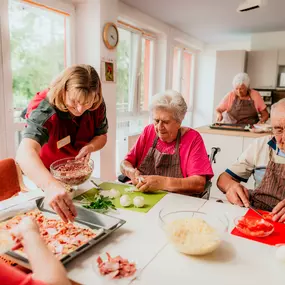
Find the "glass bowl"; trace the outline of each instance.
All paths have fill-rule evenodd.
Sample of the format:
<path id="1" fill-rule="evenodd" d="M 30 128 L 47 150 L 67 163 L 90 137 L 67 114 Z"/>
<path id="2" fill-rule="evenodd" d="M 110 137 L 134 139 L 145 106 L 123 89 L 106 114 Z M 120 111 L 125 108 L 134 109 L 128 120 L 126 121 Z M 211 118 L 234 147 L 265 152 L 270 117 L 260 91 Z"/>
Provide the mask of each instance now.
<path id="1" fill-rule="evenodd" d="M 222 239 L 222 235 L 228 231 L 228 221 L 226 216 L 220 217 L 197 211 L 185 210 L 172 210 L 162 209 L 159 214 L 160 222 L 163 229 L 169 241 L 179 252 L 190 255 L 203 255 L 211 253 L 220 246 Z"/>
<path id="2" fill-rule="evenodd" d="M 265 237 L 271 235 L 274 231 L 274 225 L 270 222 L 267 220 L 261 218 L 255 217 L 247 217 L 241 216 L 243 217 L 238 217 L 234 219 L 235 226 L 237 230 L 238 230 L 242 233 L 247 236 L 254 237 L 258 237 L 260 238 Z"/>
<path id="3" fill-rule="evenodd" d="M 77 160 L 73 157 L 68 157 L 70 158 L 66 158 L 58 160 L 54 162 L 50 165 L 50 170 L 52 175 L 57 179 L 66 185 L 75 186 L 79 185 L 83 183 L 90 178 L 94 168 L 94 163 L 92 159 L 90 159 L 87 163 L 83 160 Z"/>

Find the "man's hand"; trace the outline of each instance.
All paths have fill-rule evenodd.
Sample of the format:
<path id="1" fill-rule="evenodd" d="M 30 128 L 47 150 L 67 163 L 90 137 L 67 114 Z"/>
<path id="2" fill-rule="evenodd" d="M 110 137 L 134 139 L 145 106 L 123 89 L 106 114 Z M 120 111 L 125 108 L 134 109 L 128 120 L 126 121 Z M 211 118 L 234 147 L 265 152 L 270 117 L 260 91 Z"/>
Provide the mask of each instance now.
<path id="1" fill-rule="evenodd" d="M 167 177 L 160 176 L 156 175 L 150 175 L 148 176 L 140 176 L 141 178 L 139 182 L 136 186 L 140 191 L 145 192 L 157 190 L 162 190 L 166 188 L 165 186 L 167 179 Z"/>
<path id="2" fill-rule="evenodd" d="M 89 144 L 81 148 L 78 154 L 75 159 L 80 159 L 84 158 L 85 162 L 88 162 L 90 158 L 91 153 L 94 151 L 94 148 L 92 144 Z"/>
<path id="3" fill-rule="evenodd" d="M 285 199 L 283 200 L 276 205 L 272 211 L 273 217 L 273 221 L 283 223 L 285 222 Z"/>
<path id="4" fill-rule="evenodd" d="M 242 206 L 249 207 L 250 203 L 249 202 L 249 193 L 248 189 L 239 183 L 233 183 L 235 184 L 231 184 L 229 188 L 226 192 L 226 196 L 229 202 L 236 205 Z"/>
<path id="5" fill-rule="evenodd" d="M 61 218 L 64 222 L 68 222 L 69 221 L 73 222 L 77 214 L 75 207 L 70 197 L 63 186 L 61 184 L 59 185 L 55 185 L 55 187 L 49 187 L 49 189 L 45 191 L 45 198 L 48 203 L 52 208 Z"/>

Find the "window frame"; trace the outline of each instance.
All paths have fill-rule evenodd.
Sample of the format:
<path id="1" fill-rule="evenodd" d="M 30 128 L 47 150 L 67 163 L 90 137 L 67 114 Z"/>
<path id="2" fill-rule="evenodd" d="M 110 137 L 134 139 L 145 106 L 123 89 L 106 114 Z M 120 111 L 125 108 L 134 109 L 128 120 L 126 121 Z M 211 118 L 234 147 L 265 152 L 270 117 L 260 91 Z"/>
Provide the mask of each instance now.
<path id="1" fill-rule="evenodd" d="M 180 54 L 179 71 L 180 72 L 179 77 L 179 88 L 178 92 L 182 93 L 183 89 L 183 81 L 185 76 L 183 71 L 184 65 L 184 59 L 185 61 L 184 54 L 185 52 L 191 54 L 192 56 L 191 60 L 190 77 L 190 85 L 189 94 L 187 94 L 188 98 L 188 104 L 187 113 L 190 113 L 189 124 L 189 126 L 192 126 L 193 121 L 194 99 L 194 95 L 195 75 L 196 53 L 195 51 L 188 48 L 178 43 L 177 43 L 173 45 L 172 52 L 172 69 L 171 86 L 173 90 L 174 88 L 173 84 L 174 80 L 174 50 L 177 49 L 179 50 Z"/>
<path id="2" fill-rule="evenodd" d="M 3 82 L 2 91 L 0 87 L 0 98 L 4 103 L 4 113 L 0 113 L 0 120 L 5 122 L 5 129 L 1 131 L 1 124 L 0 127 L 0 132 L 3 131 L 5 135 L 6 143 L 4 146 L 0 144 L 0 153 L 3 157 L 15 157 L 16 152 L 15 143 L 15 132 L 22 131 L 25 126 L 25 122 L 14 122 L 14 114 L 13 97 L 12 80 L 13 76 L 10 62 L 11 56 L 9 25 L 9 0 L 2 0 L 0 4 L 0 25 L 1 29 L 0 34 L 0 57 L 2 57 L 3 63 L 2 67 L 0 71 L 0 77 L 2 74 Z M 75 8 L 72 4 L 64 3 L 60 1 L 48 0 L 24 0 L 23 2 L 27 4 L 33 5 L 33 3 L 40 8 L 52 9 L 69 14 L 69 20 L 66 28 L 68 31 L 66 45 L 66 55 L 67 65 L 75 63 Z"/>
<path id="3" fill-rule="evenodd" d="M 120 123 L 133 120 L 138 117 L 144 117 L 149 116 L 149 111 L 140 111 L 141 87 L 142 82 L 141 78 L 141 74 L 140 70 L 141 66 L 142 41 L 143 38 L 153 41 L 152 46 L 152 50 L 150 60 L 150 71 L 149 78 L 150 76 L 149 85 L 149 97 L 151 98 L 154 88 L 154 82 L 153 78 L 155 66 L 155 54 L 156 36 L 146 33 L 142 30 L 136 28 L 121 21 L 117 21 L 118 28 L 123 29 L 132 33 L 137 34 L 141 36 L 138 49 L 139 49 L 137 56 L 140 59 L 137 67 L 136 84 L 135 92 L 133 99 L 131 93 L 129 93 L 129 99 L 132 105 L 131 108 L 132 111 L 124 112 L 117 112 L 117 122 Z"/>

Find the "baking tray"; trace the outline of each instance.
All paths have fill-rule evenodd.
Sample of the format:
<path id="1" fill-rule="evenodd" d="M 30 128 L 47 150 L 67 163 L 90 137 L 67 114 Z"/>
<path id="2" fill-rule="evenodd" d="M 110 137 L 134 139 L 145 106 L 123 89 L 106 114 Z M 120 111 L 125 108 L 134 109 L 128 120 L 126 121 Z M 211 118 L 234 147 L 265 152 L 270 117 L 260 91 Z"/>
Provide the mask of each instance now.
<path id="1" fill-rule="evenodd" d="M 233 131 L 237 131 L 248 132 L 249 130 L 249 128 L 244 128 L 250 125 L 246 124 L 233 124 L 219 123 L 215 123 L 209 126 L 211 129 L 228 130 Z"/>
<path id="2" fill-rule="evenodd" d="M 83 226 L 87 226 L 92 229 L 96 230 L 100 230 L 100 233 L 95 237 L 72 252 L 59 259 L 63 265 L 65 265 L 90 248 L 104 239 L 122 226 L 127 221 L 110 216 L 92 211 L 79 206 L 75 206 L 77 211 L 77 216 L 75 220 L 78 224 Z M 9 251 L 5 254 L 8 259 L 10 259 L 14 261 L 25 267 L 30 268 L 28 259 L 22 255 L 21 255 L 13 251 Z M 49 209 L 45 208 L 43 198 L 42 198 L 35 201 L 35 208 L 44 213 L 49 214 L 56 215 L 56 213 Z M 31 210 L 31 209 L 25 211 L 21 211 L 18 215 L 23 214 Z M 9 220 L 13 216 L 1 221 L 2 222 Z"/>

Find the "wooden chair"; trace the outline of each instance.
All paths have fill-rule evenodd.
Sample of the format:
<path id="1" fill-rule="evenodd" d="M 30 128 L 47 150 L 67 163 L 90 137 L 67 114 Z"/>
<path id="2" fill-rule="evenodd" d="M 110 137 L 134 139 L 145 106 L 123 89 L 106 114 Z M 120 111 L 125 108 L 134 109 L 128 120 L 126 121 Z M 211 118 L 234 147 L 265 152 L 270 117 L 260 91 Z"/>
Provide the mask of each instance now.
<path id="1" fill-rule="evenodd" d="M 0 201 L 2 201 L 10 198 L 16 195 L 20 192 L 27 192 L 28 190 L 24 184 L 21 170 L 17 163 L 16 163 L 14 159 L 8 158 L 9 159 L 0 160 Z"/>

